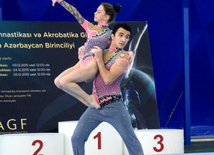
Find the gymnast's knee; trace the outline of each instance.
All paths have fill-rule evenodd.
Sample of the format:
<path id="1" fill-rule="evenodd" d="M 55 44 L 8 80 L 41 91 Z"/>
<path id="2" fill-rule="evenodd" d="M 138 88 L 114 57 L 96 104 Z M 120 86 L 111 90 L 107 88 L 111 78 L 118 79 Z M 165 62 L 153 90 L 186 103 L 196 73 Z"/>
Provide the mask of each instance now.
<path id="1" fill-rule="evenodd" d="M 72 145 L 73 144 L 80 144 L 85 142 L 85 140 L 80 136 L 73 134 L 71 138 Z"/>
<path id="2" fill-rule="evenodd" d="M 68 81 L 63 78 L 61 78 L 59 82 L 60 86 L 60 88 L 65 88 L 65 90 L 68 86 L 68 83 L 71 87 L 72 82 L 70 81 Z"/>
<path id="3" fill-rule="evenodd" d="M 54 81 L 55 86 L 60 89 L 62 88 L 60 84 L 60 80 L 57 78 L 55 78 Z"/>

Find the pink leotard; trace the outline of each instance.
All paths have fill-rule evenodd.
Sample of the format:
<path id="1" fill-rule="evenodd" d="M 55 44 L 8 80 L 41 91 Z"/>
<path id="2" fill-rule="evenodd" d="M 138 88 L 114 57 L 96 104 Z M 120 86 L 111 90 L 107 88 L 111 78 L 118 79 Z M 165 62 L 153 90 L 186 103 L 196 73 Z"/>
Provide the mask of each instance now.
<path id="1" fill-rule="evenodd" d="M 87 66 L 88 62 L 93 59 L 95 55 L 89 51 L 94 48 L 92 47 L 96 46 L 100 47 L 102 50 L 107 48 L 109 45 L 109 41 L 111 33 L 111 31 L 108 27 L 108 24 L 103 23 L 99 23 L 98 26 L 103 28 L 103 32 L 100 33 L 100 34 L 95 30 L 89 30 L 88 27 L 88 21 L 86 20 L 83 21 L 85 22 L 81 25 L 85 30 L 87 34 L 87 40 L 86 44 L 85 51 L 81 57 L 80 61 L 81 63 L 81 67 L 83 67 Z"/>
<path id="2" fill-rule="evenodd" d="M 123 74 L 122 74 L 110 85 L 106 85 L 103 80 L 99 72 L 95 78 L 94 77 L 93 86 L 93 93 L 98 103 L 100 103 L 101 108 L 102 107 L 108 104 L 113 103 L 118 101 L 122 101 L 122 94 L 120 88 L 120 84 L 123 78 L 124 77 L 127 70 L 128 69 L 126 69 Z M 118 55 L 124 53 L 124 50 L 119 49 L 116 54 L 109 58 L 105 63 L 106 68 L 109 70 L 114 63 L 118 61 L 126 61 L 128 64 L 129 66 L 129 62 L 125 59 L 118 59 L 115 61 Z"/>

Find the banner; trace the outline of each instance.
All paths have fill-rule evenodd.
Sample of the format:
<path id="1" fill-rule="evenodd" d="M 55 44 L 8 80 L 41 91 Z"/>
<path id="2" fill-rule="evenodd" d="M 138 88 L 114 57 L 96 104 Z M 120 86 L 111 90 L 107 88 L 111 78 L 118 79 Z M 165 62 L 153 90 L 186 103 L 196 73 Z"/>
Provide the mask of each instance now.
<path id="1" fill-rule="evenodd" d="M 0 134 L 11 133 L 54 132 L 58 131 L 58 121 L 78 120 L 87 107 L 71 96 L 65 93 L 54 85 L 54 79 L 64 70 L 74 65 L 78 62 L 78 48 L 86 42 L 87 36 L 83 28 L 76 22 L 26 22 L 2 21 L 0 24 Z M 130 42 L 124 50 L 136 50 L 135 62 L 128 79 L 124 79 L 121 84 L 121 88 L 124 98 L 124 103 L 127 107 L 134 128 L 142 129 L 143 128 L 159 128 L 159 120 L 154 80 L 151 55 L 149 41 L 147 22 L 127 22 L 133 29 Z M 92 82 L 88 83 L 78 83 L 87 93 L 92 94 Z M 116 23 L 115 23 L 110 25 L 111 30 Z"/>

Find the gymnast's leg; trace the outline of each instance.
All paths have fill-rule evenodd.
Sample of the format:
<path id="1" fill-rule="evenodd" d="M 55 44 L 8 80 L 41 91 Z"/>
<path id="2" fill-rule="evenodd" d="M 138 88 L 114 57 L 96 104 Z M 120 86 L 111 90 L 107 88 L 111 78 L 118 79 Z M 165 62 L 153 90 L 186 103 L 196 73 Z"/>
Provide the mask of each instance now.
<path id="1" fill-rule="evenodd" d="M 129 115 L 123 103 L 121 102 L 115 102 L 115 103 L 107 105 L 107 106 L 103 108 L 111 108 L 112 117 L 107 120 L 118 132 L 122 138 L 128 150 L 129 154 L 130 155 L 142 155 L 144 154 L 143 151 L 141 144 L 138 139 L 133 129 Z"/>
<path id="2" fill-rule="evenodd" d="M 97 109 L 88 108 L 83 114 L 79 120 L 79 121 L 76 127 L 71 139 L 72 143 L 73 153 L 75 155 L 84 155 L 85 153 L 85 143 L 87 140 L 90 134 L 102 121 L 102 117 Z"/>
<path id="3" fill-rule="evenodd" d="M 80 68 L 80 62 L 77 63 L 77 64 L 72 67 L 69 68 L 64 71 L 59 75 L 55 78 L 54 83 L 58 88 L 63 90 L 65 92 L 71 95 L 87 106 L 91 106 L 89 104 L 85 99 L 78 95 L 68 91 L 61 86 L 60 81 L 63 77 L 67 75 L 73 71 L 79 68 Z"/>
<path id="4" fill-rule="evenodd" d="M 91 60 L 86 67 L 81 67 L 77 69 L 76 69 L 62 77 L 60 80 L 60 85 L 64 91 L 73 96 L 75 94 L 81 97 L 88 103 L 93 107 L 98 108 L 100 107 L 97 103 L 94 96 L 93 95 L 89 95 L 83 90 L 82 89 L 77 83 L 78 82 L 84 82 L 89 80 L 90 79 L 94 78 L 94 77 L 97 73 L 98 69 L 97 64 L 95 59 L 91 59 Z"/>

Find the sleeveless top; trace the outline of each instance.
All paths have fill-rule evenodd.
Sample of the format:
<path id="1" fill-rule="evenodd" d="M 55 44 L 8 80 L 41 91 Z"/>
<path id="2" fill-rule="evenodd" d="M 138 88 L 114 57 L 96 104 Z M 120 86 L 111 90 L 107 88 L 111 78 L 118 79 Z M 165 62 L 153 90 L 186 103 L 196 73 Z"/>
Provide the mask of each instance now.
<path id="1" fill-rule="evenodd" d="M 99 33 L 95 30 L 89 30 L 88 27 L 88 21 L 86 20 L 83 21 L 85 22 L 81 25 L 85 30 L 87 34 L 87 40 L 85 50 L 80 60 L 82 68 L 83 67 L 87 66 L 88 62 L 95 57 L 94 53 L 91 53 L 91 48 L 92 50 L 94 46 L 98 46 L 99 47 L 103 50 L 107 48 L 108 48 L 109 44 L 110 37 L 111 33 L 111 31 L 108 26 L 108 24 L 102 23 L 98 23 L 98 26 L 103 28 L 103 32 Z"/>
<path id="2" fill-rule="evenodd" d="M 93 84 L 93 93 L 97 101 L 100 105 L 102 107 L 111 103 L 117 102 L 118 101 L 122 101 L 122 94 L 120 88 L 120 84 L 126 73 L 127 69 L 110 85 L 106 85 L 103 80 L 100 73 L 99 72 L 95 78 L 94 77 Z M 124 50 L 119 49 L 115 52 L 116 54 L 112 56 L 107 60 L 106 59 L 105 65 L 108 70 L 109 70 L 114 63 L 120 60 L 125 60 L 126 62 L 126 59 L 117 59 L 115 62 L 115 60 L 118 56 L 124 52 Z M 128 61 L 127 62 L 128 64 Z"/>

